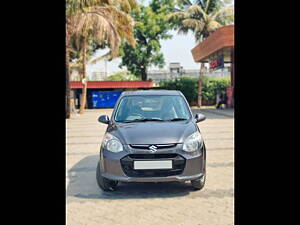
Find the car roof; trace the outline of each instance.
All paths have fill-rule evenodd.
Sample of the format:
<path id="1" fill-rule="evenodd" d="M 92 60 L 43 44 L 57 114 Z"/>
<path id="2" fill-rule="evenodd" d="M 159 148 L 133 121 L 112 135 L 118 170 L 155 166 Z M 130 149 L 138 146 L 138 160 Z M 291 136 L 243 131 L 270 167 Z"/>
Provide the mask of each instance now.
<path id="1" fill-rule="evenodd" d="M 126 91 L 122 92 L 122 96 L 131 96 L 136 95 L 134 96 L 138 95 L 142 96 L 143 95 L 178 95 L 176 96 L 181 95 L 183 94 L 179 91 L 175 90 L 138 90 L 136 91 Z"/>

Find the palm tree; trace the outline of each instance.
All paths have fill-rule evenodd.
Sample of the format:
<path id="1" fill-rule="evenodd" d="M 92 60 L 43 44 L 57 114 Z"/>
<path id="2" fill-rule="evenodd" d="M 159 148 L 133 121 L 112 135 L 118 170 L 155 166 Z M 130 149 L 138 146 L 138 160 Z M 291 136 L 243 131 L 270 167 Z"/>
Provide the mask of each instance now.
<path id="1" fill-rule="evenodd" d="M 70 43 L 73 30 L 74 27 L 70 24 L 70 18 L 75 15 L 79 12 L 83 11 L 84 8 L 87 7 L 99 4 L 103 0 L 66 0 L 66 119 L 70 118 L 70 68 L 69 63 L 70 49 Z"/>
<path id="2" fill-rule="evenodd" d="M 122 38 L 134 45 L 135 41 L 133 37 L 133 19 L 126 13 L 138 7 L 135 0 L 117 0 L 113 1 L 105 0 L 68 0 L 67 7 L 67 20 L 66 49 L 67 91 L 67 118 L 70 118 L 70 109 L 69 104 L 70 100 L 69 77 L 69 64 L 70 42 L 71 35 L 75 35 L 76 39 L 82 41 L 82 52 L 83 80 L 86 80 L 86 51 L 88 42 L 92 39 L 92 40 L 101 44 L 105 43 L 111 48 L 111 58 L 114 58 L 118 56 L 119 48 Z M 82 100 L 80 109 L 80 113 L 83 113 L 86 100 L 87 85 L 84 81 Z"/>
<path id="3" fill-rule="evenodd" d="M 116 58 L 119 54 L 119 49 L 121 42 L 122 38 L 129 42 L 129 43 L 133 45 L 135 44 L 135 40 L 133 37 L 133 19 L 127 14 L 119 10 L 115 7 L 111 6 L 105 6 L 101 7 L 95 7 L 92 9 L 90 9 L 86 12 L 76 14 L 72 19 L 72 23 L 75 28 L 74 35 L 82 38 L 82 58 L 83 84 L 83 88 L 81 101 L 79 113 L 82 114 L 84 110 L 86 103 L 87 88 L 86 75 L 86 65 L 87 59 L 86 54 L 88 42 L 92 40 L 100 44 L 104 42 L 107 43 L 110 48 L 110 54 L 111 58 Z"/>
<path id="4" fill-rule="evenodd" d="M 193 3 L 189 0 L 182 0 L 183 6 L 179 9 L 174 9 L 174 12 L 169 15 L 169 21 L 174 24 L 175 29 L 178 29 L 178 34 L 186 34 L 191 30 L 193 32 L 196 40 L 196 42 L 201 42 L 213 32 L 223 26 L 226 25 L 232 24 L 234 19 L 234 9 L 233 5 L 228 5 L 228 3 L 232 1 L 212 0 L 195 0 Z M 202 91 L 204 72 L 204 63 L 201 63 L 199 79 L 198 90 L 198 106 L 200 107 L 202 104 Z"/>

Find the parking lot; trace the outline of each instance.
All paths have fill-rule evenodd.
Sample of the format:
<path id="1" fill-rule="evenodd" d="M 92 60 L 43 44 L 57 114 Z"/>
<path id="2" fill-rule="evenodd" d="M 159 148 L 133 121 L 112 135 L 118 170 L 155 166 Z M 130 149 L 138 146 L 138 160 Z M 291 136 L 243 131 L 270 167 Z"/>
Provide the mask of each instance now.
<path id="1" fill-rule="evenodd" d="M 234 183 L 234 120 L 232 111 L 208 109 L 193 109 L 194 112 L 202 112 L 208 119 L 198 124 L 205 142 L 207 150 L 207 167 L 206 186 L 200 191 L 194 191 L 189 183 L 125 183 L 119 184 L 116 192 L 104 193 L 98 187 L 96 181 L 96 167 L 99 156 L 99 150 L 102 138 L 107 126 L 96 121 L 100 115 L 111 115 L 113 109 L 94 109 L 86 110 L 84 114 L 79 116 L 74 115 L 66 122 L 67 162 L 67 225 L 98 225 L 115 224 L 172 225 L 176 224 L 201 225 L 229 225 L 234 224 Z"/>

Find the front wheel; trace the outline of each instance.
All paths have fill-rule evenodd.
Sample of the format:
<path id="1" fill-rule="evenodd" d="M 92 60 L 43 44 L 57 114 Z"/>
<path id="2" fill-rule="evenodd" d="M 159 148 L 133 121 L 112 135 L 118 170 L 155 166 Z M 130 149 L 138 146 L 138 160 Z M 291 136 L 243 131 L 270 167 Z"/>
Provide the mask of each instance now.
<path id="1" fill-rule="evenodd" d="M 108 180 L 110 179 L 105 178 L 102 176 L 101 175 L 100 167 L 99 162 L 97 165 L 96 178 L 98 186 L 104 191 L 114 191 L 118 183 L 118 181 Z"/>
<path id="2" fill-rule="evenodd" d="M 202 177 L 196 180 L 191 180 L 191 184 L 194 189 L 199 190 L 200 190 L 204 187 L 205 183 L 205 177 L 206 179 L 205 173 Z"/>

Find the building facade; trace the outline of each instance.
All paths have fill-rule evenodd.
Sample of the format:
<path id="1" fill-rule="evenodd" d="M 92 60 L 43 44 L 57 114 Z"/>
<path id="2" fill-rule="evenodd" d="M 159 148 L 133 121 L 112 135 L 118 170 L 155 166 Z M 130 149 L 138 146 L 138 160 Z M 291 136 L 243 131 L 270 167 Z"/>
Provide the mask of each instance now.
<path id="1" fill-rule="evenodd" d="M 107 73 L 103 70 L 98 70 L 100 71 L 95 71 L 91 73 L 90 81 L 102 81 L 106 80 L 107 76 Z"/>
<path id="2" fill-rule="evenodd" d="M 230 63 L 230 75 L 231 83 L 227 90 L 227 107 L 234 107 L 234 87 L 235 81 L 234 83 L 235 78 L 234 61 L 235 63 L 234 56 L 234 25 L 227 25 L 229 26 L 224 26 L 215 31 L 202 42 L 195 46 L 191 51 L 195 62 L 208 63 L 210 64 L 210 70 L 213 71 L 221 65 L 221 66 L 226 63 Z"/>

